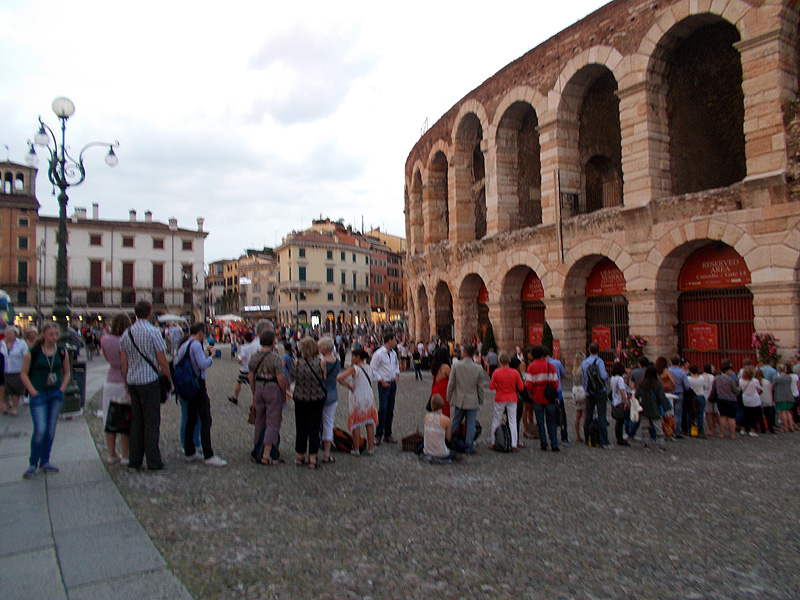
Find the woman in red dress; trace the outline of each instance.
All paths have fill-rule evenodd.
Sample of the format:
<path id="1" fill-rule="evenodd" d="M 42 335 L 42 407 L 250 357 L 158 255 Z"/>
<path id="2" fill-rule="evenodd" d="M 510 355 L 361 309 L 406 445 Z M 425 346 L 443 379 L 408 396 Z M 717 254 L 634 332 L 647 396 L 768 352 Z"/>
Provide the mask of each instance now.
<path id="1" fill-rule="evenodd" d="M 442 411 L 443 415 L 450 417 L 450 405 L 447 399 L 447 390 L 451 366 L 451 361 L 449 352 L 447 348 L 440 348 L 436 350 L 431 363 L 431 371 L 433 378 L 433 382 L 431 392 L 431 396 L 438 394 L 444 399 L 444 407 Z"/>

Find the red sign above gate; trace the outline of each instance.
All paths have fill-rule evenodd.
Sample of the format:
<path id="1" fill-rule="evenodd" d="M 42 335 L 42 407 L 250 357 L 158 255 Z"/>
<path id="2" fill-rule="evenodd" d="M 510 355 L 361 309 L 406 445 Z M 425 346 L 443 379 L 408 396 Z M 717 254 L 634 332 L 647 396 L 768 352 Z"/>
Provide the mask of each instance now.
<path id="1" fill-rule="evenodd" d="M 592 328 L 592 341 L 598 344 L 600 351 L 603 351 L 611 349 L 611 329 L 603 326 L 596 326 Z"/>
<path id="2" fill-rule="evenodd" d="M 522 290 L 522 302 L 531 302 L 541 300 L 544 296 L 543 284 L 537 274 L 533 271 L 531 271 L 524 282 Z"/>
<path id="3" fill-rule="evenodd" d="M 489 295 L 487 287 L 483 283 L 479 291 L 478 300 L 478 304 L 488 304 L 489 299 Z"/>
<path id="4" fill-rule="evenodd" d="M 586 288 L 586 297 L 612 296 L 626 293 L 626 283 L 624 275 L 614 262 L 606 258 L 600 261 L 594 268 L 588 278 Z"/>
<path id="5" fill-rule="evenodd" d="M 702 322 L 693 324 L 688 326 L 688 345 L 689 349 L 704 352 L 718 349 L 718 330 L 717 325 Z"/>
<path id="6" fill-rule="evenodd" d="M 678 286 L 680 291 L 741 287 L 751 282 L 750 272 L 743 258 L 732 247 L 721 244 L 710 244 L 693 253 L 686 261 L 680 275 Z"/>

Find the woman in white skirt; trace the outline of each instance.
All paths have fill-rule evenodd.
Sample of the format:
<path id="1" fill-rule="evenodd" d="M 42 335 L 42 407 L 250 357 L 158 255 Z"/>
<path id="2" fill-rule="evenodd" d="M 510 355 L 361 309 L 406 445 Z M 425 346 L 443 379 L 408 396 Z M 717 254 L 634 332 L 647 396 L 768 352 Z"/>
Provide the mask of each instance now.
<path id="1" fill-rule="evenodd" d="M 102 401 L 103 417 L 105 424 L 105 432 L 108 451 L 106 463 L 113 464 L 121 462 L 124 466 L 128 461 L 130 422 L 130 399 L 120 369 L 120 337 L 131 324 L 130 320 L 125 314 L 116 315 L 112 323 L 111 332 L 103 336 L 100 343 L 102 353 L 110 365 L 103 388 Z M 120 439 L 120 455 L 116 450 L 116 442 L 118 435 Z"/>

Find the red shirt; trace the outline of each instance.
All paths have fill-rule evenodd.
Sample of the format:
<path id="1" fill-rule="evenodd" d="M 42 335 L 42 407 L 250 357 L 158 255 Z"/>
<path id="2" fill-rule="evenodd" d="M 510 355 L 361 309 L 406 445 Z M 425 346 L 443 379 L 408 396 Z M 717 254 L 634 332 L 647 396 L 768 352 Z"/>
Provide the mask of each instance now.
<path id="1" fill-rule="evenodd" d="M 510 402 L 518 402 L 517 390 L 522 391 L 524 388 L 520 373 L 515 369 L 508 367 L 501 367 L 494 372 L 491 378 L 490 385 L 490 390 L 496 390 L 495 402 L 499 403 Z"/>
<path id="2" fill-rule="evenodd" d="M 544 389 L 548 385 L 557 389 L 559 380 L 555 367 L 544 358 L 533 360 L 529 366 L 526 373 L 526 387 L 530 397 L 536 404 L 549 404 L 544 395 Z"/>

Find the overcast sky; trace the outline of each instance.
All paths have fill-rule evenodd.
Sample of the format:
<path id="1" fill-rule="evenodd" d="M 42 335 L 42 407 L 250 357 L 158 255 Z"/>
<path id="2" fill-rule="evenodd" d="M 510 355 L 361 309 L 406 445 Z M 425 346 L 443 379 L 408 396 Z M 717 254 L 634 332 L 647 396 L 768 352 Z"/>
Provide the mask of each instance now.
<path id="1" fill-rule="evenodd" d="M 395 235 L 405 236 L 403 212 L 404 163 L 427 118 L 431 125 L 463 96 L 508 63 L 602 5 L 604 0 L 570 0 L 565 3 L 496 1 L 319 2 L 96 1 L 4 0 L 0 6 L 0 153 L 22 163 L 40 114 L 52 128 L 58 125 L 50 104 L 57 95 L 69 96 L 77 108 L 67 127 L 67 144 L 77 153 L 87 142 L 120 140 L 119 165 L 113 170 L 104 165 L 102 149 L 86 152 L 87 182 L 70 190 L 70 207 L 87 207 L 98 201 L 101 219 L 127 219 L 129 209 L 152 210 L 155 219 L 165 222 L 174 215 L 182 227 L 195 228 L 197 215 L 206 218 L 206 262 L 238 256 L 247 247 L 275 246 L 290 230 L 306 228 L 320 215 L 367 227 L 377 226 Z M 45 153 L 41 149 L 37 193 L 43 215 L 57 215 L 58 208 L 44 171 Z"/>

